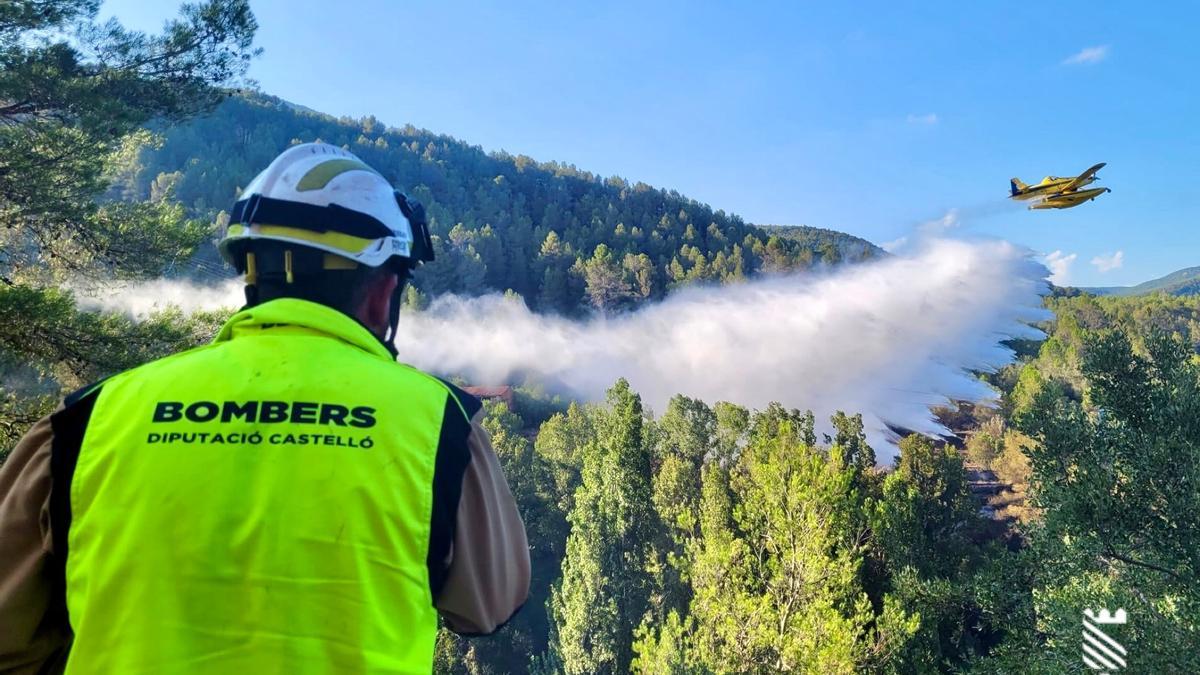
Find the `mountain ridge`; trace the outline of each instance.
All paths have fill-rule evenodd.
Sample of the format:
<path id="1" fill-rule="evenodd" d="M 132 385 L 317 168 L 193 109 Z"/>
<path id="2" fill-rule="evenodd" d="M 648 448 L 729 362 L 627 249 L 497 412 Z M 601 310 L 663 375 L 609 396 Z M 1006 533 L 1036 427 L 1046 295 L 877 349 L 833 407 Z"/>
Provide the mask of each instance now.
<path id="1" fill-rule="evenodd" d="M 843 255 L 853 257 L 857 255 L 868 255 L 872 257 L 881 257 L 889 255 L 883 248 L 864 238 L 837 230 L 805 225 L 761 224 L 754 224 L 758 227 L 769 233 L 801 243 L 819 247 L 829 241 L 836 241 Z"/>
<path id="2" fill-rule="evenodd" d="M 1144 295 L 1161 291 L 1176 296 L 1196 295 L 1200 293 L 1200 266 L 1193 266 L 1180 269 L 1163 276 L 1131 286 L 1107 287 L 1079 287 L 1077 290 L 1095 295 L 1102 295 L 1123 297 Z"/>
<path id="3" fill-rule="evenodd" d="M 628 309 L 663 298 L 670 290 L 693 283 L 732 283 L 764 273 L 795 272 L 882 257 L 883 250 L 861 238 L 831 230 L 798 226 L 763 228 L 677 192 L 616 176 L 604 177 L 561 162 L 543 162 L 504 151 L 485 152 L 481 146 L 413 126 L 389 127 L 374 117 L 338 118 L 258 92 L 241 92 L 228 98 L 210 115 L 156 131 L 160 142 L 142 147 L 134 164 L 118 179 L 115 196 L 131 200 L 172 198 L 197 216 L 220 219 L 243 186 L 284 148 L 295 143 L 319 140 L 346 147 L 427 208 L 437 258 L 414 277 L 413 290 L 426 298 L 448 293 L 472 295 L 489 290 L 517 292 L 536 310 L 567 314 Z M 215 262 L 214 250 L 200 252 Z"/>

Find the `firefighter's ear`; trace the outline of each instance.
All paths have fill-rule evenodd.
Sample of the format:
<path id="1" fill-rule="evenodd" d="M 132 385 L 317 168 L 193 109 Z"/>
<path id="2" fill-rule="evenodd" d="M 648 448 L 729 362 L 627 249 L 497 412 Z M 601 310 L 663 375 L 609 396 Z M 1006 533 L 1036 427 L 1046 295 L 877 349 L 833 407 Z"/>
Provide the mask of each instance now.
<path id="1" fill-rule="evenodd" d="M 398 275 L 393 273 L 379 274 L 364 286 L 364 295 L 358 318 L 365 325 L 374 333 L 382 338 L 388 331 L 390 320 L 390 307 L 394 292 L 399 283 Z"/>

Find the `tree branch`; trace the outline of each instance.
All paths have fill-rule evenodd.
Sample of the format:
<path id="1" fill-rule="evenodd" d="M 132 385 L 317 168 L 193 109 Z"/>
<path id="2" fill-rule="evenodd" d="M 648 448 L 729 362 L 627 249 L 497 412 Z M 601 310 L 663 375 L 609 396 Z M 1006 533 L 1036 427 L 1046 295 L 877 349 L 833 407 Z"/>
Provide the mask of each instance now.
<path id="1" fill-rule="evenodd" d="M 1117 553 L 1110 548 L 1106 548 L 1106 552 L 1101 554 L 1104 557 L 1165 574 L 1181 582 L 1189 582 L 1185 578 L 1172 570 L 1155 564 L 1137 560 L 1133 558 Z"/>

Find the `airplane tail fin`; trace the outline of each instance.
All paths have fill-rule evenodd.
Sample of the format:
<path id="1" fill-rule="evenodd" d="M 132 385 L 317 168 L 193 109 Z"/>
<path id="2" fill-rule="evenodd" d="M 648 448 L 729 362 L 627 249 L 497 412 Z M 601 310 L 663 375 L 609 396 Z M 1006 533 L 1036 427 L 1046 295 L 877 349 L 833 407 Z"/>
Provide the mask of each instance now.
<path id="1" fill-rule="evenodd" d="M 1010 179 L 1011 193 L 1014 197 L 1022 191 L 1029 187 L 1018 178 L 1014 177 Z"/>

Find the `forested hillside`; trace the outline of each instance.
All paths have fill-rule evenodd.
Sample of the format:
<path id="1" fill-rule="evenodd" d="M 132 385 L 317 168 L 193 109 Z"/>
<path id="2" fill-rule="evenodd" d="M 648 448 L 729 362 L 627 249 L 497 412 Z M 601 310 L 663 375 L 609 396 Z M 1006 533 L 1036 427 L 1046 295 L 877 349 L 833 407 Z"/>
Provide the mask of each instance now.
<path id="1" fill-rule="evenodd" d="M 1082 288 L 1078 290 L 1097 295 L 1129 296 L 1142 295 L 1161 291 L 1176 296 L 1200 294 L 1200 267 L 1188 267 L 1158 278 L 1132 286 L 1122 287 L 1102 287 Z"/>
<path id="2" fill-rule="evenodd" d="M 7 455 L 15 440 L 67 393 L 85 384 L 211 337 L 216 318 L 167 312 L 140 323 L 123 316 L 80 312 L 63 283 L 89 284 L 154 277 L 190 259 L 211 238 L 210 223 L 190 216 L 172 200 L 116 201 L 102 197 L 147 140 L 146 124 L 171 125 L 210 111 L 225 98 L 225 89 L 238 84 L 256 50 L 251 45 L 258 25 L 245 0 L 211 0 L 189 6 L 157 36 L 97 23 L 95 0 L 0 1 L 0 459 Z"/>
<path id="3" fill-rule="evenodd" d="M 989 378 L 1004 394 L 1001 407 L 960 410 L 955 428 L 969 433 L 965 451 L 915 435 L 902 440 L 895 465 L 877 470 L 858 418 L 838 413 L 831 421 L 836 433 L 819 439 L 811 414 L 774 405 L 758 411 L 676 395 L 661 416 L 652 417 L 626 382 L 617 382 L 604 405 L 574 406 L 545 420 L 532 444 L 519 431 L 545 415 L 527 399 L 518 399 L 518 415 L 493 407 L 487 422 L 528 519 L 535 556 L 535 608 L 516 617 L 508 636 L 468 641 L 443 632 L 439 646 L 439 673 L 927 673 L 1082 673 L 1081 618 L 1085 609 L 1124 608 L 1131 621 L 1110 631 L 1125 647 L 1129 672 L 1192 673 L 1200 670 L 1200 533 L 1192 515 L 1200 506 L 1200 369 L 1200 300 L 1157 295 L 1145 298 L 1059 297 L 1046 301 L 1058 318 L 1043 324 L 1048 340 L 1015 344 L 1022 358 Z M 992 471 L 1021 494 L 1025 506 L 990 518 L 967 487 L 966 461 Z"/>
<path id="4" fill-rule="evenodd" d="M 520 388 L 513 409 L 489 403 L 485 423 L 528 530 L 533 571 L 532 597 L 502 631 L 485 639 L 438 633 L 436 672 L 446 675 L 640 673 L 1083 673 L 1081 620 L 1085 609 L 1126 610 L 1129 623 L 1108 627 L 1123 646 L 1128 673 L 1200 673 L 1200 298 L 1156 294 L 1138 298 L 1050 297 L 1046 340 L 1014 342 L 1019 362 L 984 376 L 1003 393 L 999 409 L 965 407 L 951 411 L 966 447 L 913 435 L 901 440 L 895 463 L 878 467 L 857 410 L 834 414 L 826 437 L 811 413 L 771 404 L 760 410 L 678 394 L 656 417 L 624 379 L 614 383 L 603 403 L 566 403 Z M 425 294 L 511 288 L 549 312 L 618 311 L 660 297 L 678 283 L 721 281 L 878 255 L 877 248 L 832 232 L 786 228 L 768 232 L 670 192 L 475 148 L 416 129 L 386 130 L 374 120 L 336 120 L 257 94 L 220 100 L 246 70 L 257 25 L 245 0 L 210 0 L 189 8 L 159 36 L 98 26 L 92 0 L 10 0 L 0 10 L 0 462 L 33 423 L 84 383 L 211 340 L 223 317 L 169 310 L 144 319 L 80 310 L 62 284 L 154 279 L 164 274 L 210 274 L 212 223 L 243 184 L 289 142 L 316 138 L 347 145 L 430 205 L 440 255 L 419 280 Z M 990 523 L 967 483 L 966 461 L 993 471 L 1023 494 L 1025 508 Z M 0 479 L 0 506 L 39 538 L 38 505 L 11 498 L 14 472 Z M 178 527 L 143 545 L 198 541 Z M 148 125 L 164 139 L 151 148 Z M 147 448 L 129 446 L 123 462 Z"/>
<path id="5" fill-rule="evenodd" d="M 129 201 L 175 199 L 196 214 L 212 218 L 232 203 L 240 189 L 283 148 L 294 142 L 318 140 L 347 147 L 427 206 L 438 259 L 418 273 L 415 286 L 428 297 L 446 292 L 469 294 L 512 288 L 537 310 L 576 314 L 589 306 L 602 311 L 614 311 L 663 297 L 671 288 L 692 282 L 733 282 L 758 273 L 797 270 L 879 256 L 883 251 L 863 240 L 828 230 L 797 227 L 770 233 L 677 193 L 614 177 L 604 178 L 562 163 L 540 163 L 521 155 L 491 153 L 453 138 L 410 127 L 388 128 L 375 119 L 335 119 L 262 94 L 248 93 L 229 98 L 213 114 L 181 125 L 161 128 L 162 144 L 143 148 L 136 164 L 122 175 L 114 192 Z"/>
<path id="6" fill-rule="evenodd" d="M 758 225 L 770 235 L 778 236 L 798 243 L 805 247 L 821 253 L 822 260 L 827 261 L 870 259 L 884 254 L 883 250 L 869 241 L 830 229 L 807 226 L 787 225 L 765 225 Z"/>

